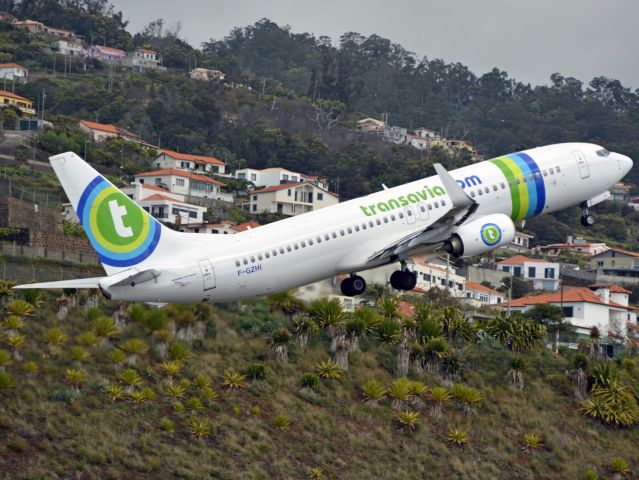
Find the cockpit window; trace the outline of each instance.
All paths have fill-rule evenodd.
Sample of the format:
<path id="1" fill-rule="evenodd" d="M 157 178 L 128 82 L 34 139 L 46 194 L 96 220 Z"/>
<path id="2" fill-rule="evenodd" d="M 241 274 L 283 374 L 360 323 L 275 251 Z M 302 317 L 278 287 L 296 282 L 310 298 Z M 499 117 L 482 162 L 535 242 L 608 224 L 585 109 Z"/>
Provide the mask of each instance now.
<path id="1" fill-rule="evenodd" d="M 611 154 L 610 153 L 608 150 L 604 148 L 596 151 L 596 154 L 601 157 L 607 157 Z"/>

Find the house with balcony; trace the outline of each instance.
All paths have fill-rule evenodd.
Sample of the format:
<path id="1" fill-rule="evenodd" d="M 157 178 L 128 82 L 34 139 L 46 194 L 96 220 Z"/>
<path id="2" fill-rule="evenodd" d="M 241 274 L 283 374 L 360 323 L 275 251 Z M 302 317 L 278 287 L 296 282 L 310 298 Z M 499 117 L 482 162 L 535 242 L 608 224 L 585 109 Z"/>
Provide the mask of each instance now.
<path id="1" fill-rule="evenodd" d="M 592 327 L 597 327 L 603 339 L 609 354 L 614 354 L 615 345 L 623 345 L 628 337 L 629 326 L 636 327 L 639 308 L 629 305 L 628 300 L 630 292 L 616 285 L 604 284 L 596 284 L 586 287 L 565 288 L 562 292 L 549 293 L 535 296 L 529 296 L 511 300 L 511 310 L 526 312 L 538 304 L 552 304 L 563 309 L 565 320 L 575 328 L 576 337 L 569 342 L 569 346 L 576 349 L 578 339 L 588 339 Z"/>
<path id="2" fill-rule="evenodd" d="M 103 62 L 110 63 L 119 63 L 126 56 L 126 52 L 122 50 L 115 48 L 105 46 L 97 45 L 92 45 L 87 51 L 87 57 Z"/>
<path id="3" fill-rule="evenodd" d="M 482 284 L 466 280 L 463 301 L 468 304 L 477 307 L 499 304 L 501 304 L 505 302 L 507 298 L 504 294 Z"/>
<path id="4" fill-rule="evenodd" d="M 629 202 L 631 197 L 629 192 L 633 189 L 631 186 L 623 182 L 618 182 L 610 188 L 611 200 L 616 202 L 627 203 Z"/>
<path id="5" fill-rule="evenodd" d="M 152 162 L 155 167 L 162 169 L 181 169 L 188 170 L 198 173 L 225 174 L 226 163 L 212 156 L 197 155 L 181 153 L 165 149 L 158 149 L 158 155 Z"/>
<path id="6" fill-rule="evenodd" d="M 221 192 L 221 188 L 224 184 L 210 177 L 193 173 L 185 170 L 168 168 L 149 172 L 139 173 L 134 176 L 135 182 L 147 185 L 154 185 L 165 189 L 170 192 L 185 196 L 185 198 L 194 197 L 205 198 L 215 200 L 219 199 L 226 201 L 228 194 Z"/>
<path id="7" fill-rule="evenodd" d="M 5 80 L 18 81 L 25 82 L 28 77 L 28 69 L 18 64 L 14 63 L 0 63 L 0 80 Z"/>
<path id="8" fill-rule="evenodd" d="M 134 182 L 130 186 L 122 188 L 122 192 L 137 203 L 146 211 L 162 222 L 166 222 L 184 226 L 190 224 L 199 224 L 203 222 L 203 216 L 206 212 L 208 208 L 186 202 L 184 195 L 177 194 L 159 186 Z"/>
<path id="9" fill-rule="evenodd" d="M 35 116 L 36 112 L 33 108 L 33 102 L 26 98 L 8 91 L 0 90 L 0 108 L 14 108 L 21 117 L 26 118 L 30 118 Z"/>
<path id="10" fill-rule="evenodd" d="M 291 216 L 297 215 L 333 205 L 339 203 L 339 197 L 335 194 L 308 182 L 298 182 L 296 183 L 284 184 L 272 186 L 250 192 L 249 197 L 248 208 L 251 213 L 259 213 L 263 212 L 276 213 Z"/>
<path id="11" fill-rule="evenodd" d="M 152 69 L 160 69 L 160 61 L 158 51 L 140 47 L 133 51 L 127 53 L 121 61 L 121 65 L 132 69 L 132 71 L 139 73 Z"/>
<path id="12" fill-rule="evenodd" d="M 129 141 L 140 142 L 140 137 L 139 135 L 117 126 L 110 124 L 104 124 L 85 120 L 81 120 L 79 123 L 80 130 L 91 137 L 92 141 L 97 142 L 102 142 L 110 138 L 122 138 Z"/>
<path id="13" fill-rule="evenodd" d="M 86 53 L 83 44 L 80 40 L 72 38 L 61 38 L 63 39 L 56 40 L 51 43 L 50 49 L 52 53 L 66 56 L 79 57 L 84 57 Z"/>
<path id="14" fill-rule="evenodd" d="M 559 280 L 560 264 L 551 262 L 547 260 L 531 258 L 521 255 L 516 255 L 507 259 L 497 262 L 497 269 L 501 271 L 506 272 L 516 277 L 530 282 L 535 290 L 540 290 L 553 291 L 557 289 L 559 284 Z"/>

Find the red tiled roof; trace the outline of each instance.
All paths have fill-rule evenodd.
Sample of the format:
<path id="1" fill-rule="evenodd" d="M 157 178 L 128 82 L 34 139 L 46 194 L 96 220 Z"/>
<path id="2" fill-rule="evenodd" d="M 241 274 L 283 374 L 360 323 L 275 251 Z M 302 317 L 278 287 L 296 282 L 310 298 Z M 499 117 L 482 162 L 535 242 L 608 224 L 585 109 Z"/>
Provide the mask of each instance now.
<path id="1" fill-rule="evenodd" d="M 590 288 L 596 288 L 594 289 L 603 288 L 608 288 L 611 293 L 618 293 L 631 294 L 632 292 L 616 284 L 600 283 L 596 283 L 591 285 L 590 284 Z"/>
<path id="2" fill-rule="evenodd" d="M 535 263 L 551 263 L 547 260 L 543 259 L 535 259 L 523 256 L 524 255 L 516 255 L 502 261 L 498 262 L 498 265 L 517 265 L 522 264 L 526 262 Z"/>
<path id="3" fill-rule="evenodd" d="M 155 194 L 141 200 L 141 201 L 156 200 L 163 200 L 175 203 L 178 203 L 188 205 L 192 205 L 188 203 L 183 201 L 182 201 L 160 194 Z M 196 207 L 195 205 L 192 206 Z"/>
<path id="4" fill-rule="evenodd" d="M 497 295 L 504 296 L 503 294 L 495 290 L 478 283 L 466 280 L 466 290 L 473 290 L 482 291 Z"/>
<path id="5" fill-rule="evenodd" d="M 153 185 L 147 184 L 138 184 L 142 187 L 140 188 L 146 189 L 159 191 L 167 193 L 171 193 L 167 189 L 160 186 Z"/>
<path id="6" fill-rule="evenodd" d="M 118 134 L 118 129 L 114 125 L 108 124 L 103 124 L 86 120 L 81 120 L 80 123 L 93 130 L 97 130 L 104 131 L 109 133 Z"/>
<path id="7" fill-rule="evenodd" d="M 296 183 L 290 183 L 277 185 L 268 187 L 253 191 L 252 194 L 260 193 L 264 193 L 281 190 L 293 187 L 296 187 L 304 184 L 307 182 L 298 182 Z"/>
<path id="8" fill-rule="evenodd" d="M 240 224 L 232 226 L 231 229 L 236 231 L 239 232 L 245 231 L 249 229 L 253 229 L 258 227 L 261 226 L 258 222 L 254 220 L 250 220 L 250 221 Z"/>
<path id="9" fill-rule="evenodd" d="M 154 50 L 149 49 L 140 47 L 140 48 L 137 49 L 138 51 L 148 53 L 157 54 L 158 52 Z"/>
<path id="10" fill-rule="evenodd" d="M 398 304 L 398 309 L 400 313 L 406 316 L 412 317 L 414 315 L 415 311 L 415 306 L 412 304 L 403 301 L 399 301 Z"/>
<path id="11" fill-rule="evenodd" d="M 19 68 L 27 70 L 26 69 L 26 68 L 18 64 L 14 63 L 0 63 L 0 68 Z"/>
<path id="12" fill-rule="evenodd" d="M 592 256 L 592 258 L 596 257 L 603 254 L 611 251 L 615 252 L 634 257 L 639 257 L 639 253 L 625 250 L 616 248 L 609 248 L 608 250 L 604 251 Z"/>
<path id="13" fill-rule="evenodd" d="M 125 54 L 126 52 L 123 50 L 111 47 L 96 45 L 95 48 L 102 51 L 109 52 Z"/>
<path id="14" fill-rule="evenodd" d="M 542 294 L 537 296 L 530 296 L 512 300 L 511 307 L 521 307 L 538 304 L 547 303 L 578 303 L 583 302 L 604 305 L 631 310 L 639 310 L 637 307 L 622 305 L 612 301 L 605 303 L 599 296 L 589 289 L 584 287 L 580 287 L 564 290 L 563 295 L 559 292 Z"/>
<path id="15" fill-rule="evenodd" d="M 32 101 L 24 97 L 15 94 L 4 90 L 0 90 L 0 96 L 2 96 L 28 102 L 32 102 Z"/>
<path id="16" fill-rule="evenodd" d="M 165 149 L 159 149 L 159 151 L 175 159 L 192 161 L 197 162 L 214 164 L 219 165 L 225 165 L 225 162 L 214 157 L 189 154 L 181 153 Z"/>
<path id="17" fill-rule="evenodd" d="M 226 185 L 223 183 L 218 181 L 211 178 L 205 176 L 192 173 L 187 171 L 176 169 L 162 169 L 154 171 L 141 173 L 133 175 L 136 177 L 147 176 L 155 176 L 172 175 L 215 184 L 216 185 Z"/>

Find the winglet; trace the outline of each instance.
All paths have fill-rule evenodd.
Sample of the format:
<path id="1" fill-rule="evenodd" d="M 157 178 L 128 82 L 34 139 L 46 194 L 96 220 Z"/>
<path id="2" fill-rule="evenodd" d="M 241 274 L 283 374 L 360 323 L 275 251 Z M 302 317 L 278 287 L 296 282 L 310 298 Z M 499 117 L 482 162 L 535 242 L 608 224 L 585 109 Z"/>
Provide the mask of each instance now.
<path id="1" fill-rule="evenodd" d="M 434 165 L 435 170 L 451 200 L 454 208 L 464 208 L 469 207 L 476 203 L 472 198 L 470 198 L 456 182 L 442 165 L 436 162 Z"/>

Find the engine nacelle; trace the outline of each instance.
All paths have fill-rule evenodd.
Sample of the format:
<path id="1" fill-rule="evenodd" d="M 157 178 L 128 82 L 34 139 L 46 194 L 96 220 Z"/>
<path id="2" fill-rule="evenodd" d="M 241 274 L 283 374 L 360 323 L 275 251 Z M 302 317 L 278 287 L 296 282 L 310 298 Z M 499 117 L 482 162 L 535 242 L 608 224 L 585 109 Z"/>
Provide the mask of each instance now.
<path id="1" fill-rule="evenodd" d="M 447 241 L 445 241 L 442 249 L 456 257 L 468 257 L 485 253 L 509 243 L 514 239 L 515 233 L 515 227 L 513 221 L 507 216 L 503 214 L 492 214 L 485 215 L 459 227 Z"/>

